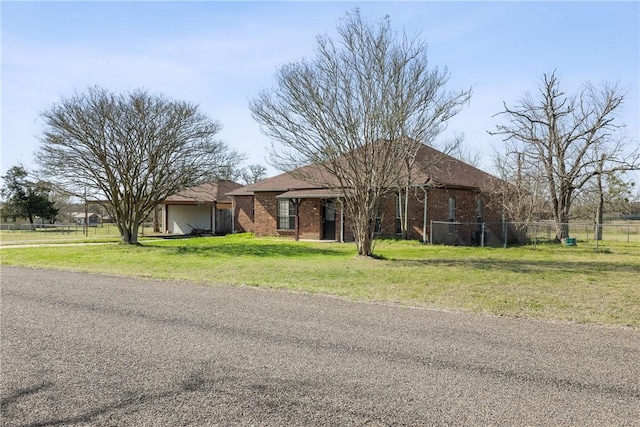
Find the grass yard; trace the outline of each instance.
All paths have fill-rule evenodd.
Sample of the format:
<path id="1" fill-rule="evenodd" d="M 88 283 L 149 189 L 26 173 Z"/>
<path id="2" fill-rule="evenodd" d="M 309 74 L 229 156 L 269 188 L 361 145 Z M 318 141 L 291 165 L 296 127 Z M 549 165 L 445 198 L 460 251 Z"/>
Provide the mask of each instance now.
<path id="1" fill-rule="evenodd" d="M 354 244 L 298 242 L 288 240 L 255 238 L 249 235 L 224 236 L 181 240 L 148 240 L 138 247 L 119 245 L 10 248 L 0 250 L 0 264 L 7 265 L 41 267 L 162 279 L 178 279 L 212 285 L 223 283 L 337 295 L 356 300 L 387 301 L 408 305 L 577 322 L 640 327 L 640 245 L 603 246 L 598 253 L 589 243 L 576 246 L 545 245 L 511 248 L 478 248 L 423 245 L 414 241 L 378 241 L 375 251 L 382 259 L 357 258 Z"/>
<path id="2" fill-rule="evenodd" d="M 0 230 L 0 243 L 4 246 L 26 244 L 36 244 L 45 243 L 49 244 L 62 243 L 105 242 L 115 242 L 120 241 L 119 229 L 113 224 L 102 224 L 96 227 L 92 226 L 87 229 L 80 225 L 49 226 L 46 228 L 37 228 L 34 230 L 29 229 L 27 224 L 23 224 L 21 230 L 19 226 L 15 229 L 9 230 L 6 229 Z M 153 227 L 145 226 L 144 230 L 140 227 L 139 232 L 145 231 L 141 236 L 153 234 Z"/>

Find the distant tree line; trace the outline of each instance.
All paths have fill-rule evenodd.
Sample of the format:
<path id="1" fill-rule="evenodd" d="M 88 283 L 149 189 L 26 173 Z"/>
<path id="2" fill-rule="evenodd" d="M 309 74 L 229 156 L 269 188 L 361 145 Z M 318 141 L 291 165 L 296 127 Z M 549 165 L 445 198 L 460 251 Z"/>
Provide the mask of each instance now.
<path id="1" fill-rule="evenodd" d="M 48 183 L 41 181 L 30 179 L 27 170 L 21 165 L 16 165 L 9 169 L 7 173 L 2 177 L 3 181 L 3 186 L 0 190 L 0 194 L 4 201 L 2 208 L 2 217 L 23 218 L 28 219 L 32 229 L 35 229 L 35 219 L 38 218 L 49 223 L 54 223 L 59 211 L 54 205 L 54 202 L 50 200 L 51 188 Z"/>

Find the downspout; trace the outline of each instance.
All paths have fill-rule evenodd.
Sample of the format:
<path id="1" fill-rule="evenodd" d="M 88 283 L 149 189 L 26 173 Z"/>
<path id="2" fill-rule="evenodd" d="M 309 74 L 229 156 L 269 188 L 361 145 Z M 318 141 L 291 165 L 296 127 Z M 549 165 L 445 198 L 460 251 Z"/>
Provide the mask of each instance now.
<path id="1" fill-rule="evenodd" d="M 165 228 L 165 233 L 168 234 L 169 234 L 170 230 L 169 232 L 168 215 L 169 205 L 165 203 L 164 207 L 163 224 L 163 228 Z"/>
<path id="2" fill-rule="evenodd" d="M 296 210 L 295 217 L 295 241 L 299 241 L 299 211 L 300 199 L 294 199 L 295 201 Z"/>
<path id="3" fill-rule="evenodd" d="M 427 222 L 428 200 L 428 192 L 427 187 L 423 186 L 422 187 L 422 188 L 424 192 L 424 197 L 423 218 L 423 244 L 426 244 L 427 240 L 426 236 L 427 228 Z"/>
<path id="4" fill-rule="evenodd" d="M 217 202 L 214 200 L 212 208 L 211 225 L 212 234 L 215 235 L 217 230 L 216 231 L 217 226 L 216 221 L 217 206 Z"/>
<path id="5" fill-rule="evenodd" d="M 235 198 L 234 196 L 230 196 L 230 197 L 232 201 L 232 210 L 231 223 L 232 221 L 231 232 L 232 234 L 236 233 L 235 226 L 235 221 L 236 205 Z"/>

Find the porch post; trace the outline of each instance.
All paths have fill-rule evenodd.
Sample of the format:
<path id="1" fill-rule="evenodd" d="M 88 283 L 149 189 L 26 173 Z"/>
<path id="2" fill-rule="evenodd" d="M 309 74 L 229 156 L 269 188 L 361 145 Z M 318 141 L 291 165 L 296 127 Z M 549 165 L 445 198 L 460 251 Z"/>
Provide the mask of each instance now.
<path id="1" fill-rule="evenodd" d="M 212 234 L 215 235 L 216 233 L 217 224 L 216 223 L 216 211 L 217 203 L 218 202 L 214 201 L 212 207 L 211 220 L 211 224 Z"/>
<path id="2" fill-rule="evenodd" d="M 428 202 L 428 192 L 427 188 L 423 186 L 422 188 L 424 192 L 424 197 L 423 218 L 423 243 L 426 243 L 427 222 Z"/>
<path id="3" fill-rule="evenodd" d="M 232 203 L 232 207 L 231 226 L 231 232 L 232 234 L 236 232 L 235 227 L 235 221 L 236 205 L 235 198 L 234 196 L 230 196 Z"/>
<path id="4" fill-rule="evenodd" d="M 169 205 L 165 204 L 164 206 L 163 204 L 163 224 L 164 234 L 170 233 L 169 232 L 168 215 Z"/>

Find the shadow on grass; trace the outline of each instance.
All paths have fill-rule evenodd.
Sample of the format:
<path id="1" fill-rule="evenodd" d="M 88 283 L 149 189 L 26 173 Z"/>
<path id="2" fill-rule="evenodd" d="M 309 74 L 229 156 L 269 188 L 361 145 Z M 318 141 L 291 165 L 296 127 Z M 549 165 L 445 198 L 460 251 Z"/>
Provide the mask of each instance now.
<path id="1" fill-rule="evenodd" d="M 583 274 L 612 272 L 631 273 L 635 272 L 640 273 L 640 264 L 633 265 L 620 263 L 598 262 L 577 262 L 538 260 L 524 260 L 466 259 L 434 259 L 412 260 L 395 259 L 391 261 L 394 265 L 401 266 L 430 266 L 474 269 L 481 270 L 508 271 L 518 273 L 538 273 L 547 271 L 562 272 L 569 274 Z"/>
<path id="2" fill-rule="evenodd" d="M 242 256 L 268 258 L 287 258 L 296 257 L 301 258 L 320 255 L 324 256 L 341 257 L 347 255 L 344 250 L 337 250 L 329 247 L 321 248 L 298 244 L 268 243 L 253 244 L 240 243 L 213 245 L 188 245 L 172 247 L 163 247 L 162 249 L 166 251 L 171 255 L 181 255 L 194 254 L 206 256 L 224 255 L 231 256 Z"/>

